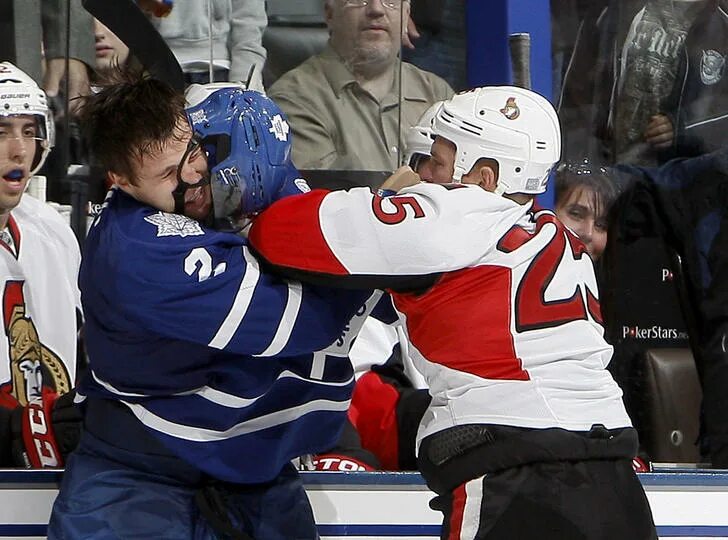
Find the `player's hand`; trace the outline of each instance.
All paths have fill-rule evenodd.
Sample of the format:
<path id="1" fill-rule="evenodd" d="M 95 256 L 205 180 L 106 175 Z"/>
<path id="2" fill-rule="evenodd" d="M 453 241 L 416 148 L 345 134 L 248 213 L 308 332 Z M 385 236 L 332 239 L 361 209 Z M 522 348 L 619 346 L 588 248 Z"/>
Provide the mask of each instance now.
<path id="1" fill-rule="evenodd" d="M 406 26 L 403 28 L 402 37 L 402 46 L 411 49 L 416 49 L 413 41 L 419 38 L 420 34 L 410 14 L 408 18 Z"/>
<path id="2" fill-rule="evenodd" d="M 66 456 L 75 449 L 80 438 L 82 423 L 82 414 L 73 402 L 75 391 L 59 396 L 53 392 L 44 392 L 43 396 L 33 401 L 26 406 L 16 408 L 11 419 L 12 443 L 13 460 L 17 466 L 28 468 L 57 468 L 63 466 Z"/>
<path id="3" fill-rule="evenodd" d="M 672 145 L 674 136 L 673 131 L 673 126 L 670 118 L 663 114 L 658 114 L 651 117 L 647 125 L 644 135 L 645 141 L 655 148 L 660 149 L 668 148 Z"/>
<path id="4" fill-rule="evenodd" d="M 406 187 L 415 185 L 421 182 L 421 179 L 418 174 L 413 171 L 410 167 L 405 165 L 396 170 L 380 187 L 380 190 L 397 192 Z"/>

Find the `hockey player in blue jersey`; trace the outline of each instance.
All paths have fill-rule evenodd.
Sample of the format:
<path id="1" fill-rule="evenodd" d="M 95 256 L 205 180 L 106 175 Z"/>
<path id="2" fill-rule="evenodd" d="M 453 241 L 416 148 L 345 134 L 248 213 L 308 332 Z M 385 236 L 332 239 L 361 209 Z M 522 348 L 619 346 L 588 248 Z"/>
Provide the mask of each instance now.
<path id="1" fill-rule="evenodd" d="M 234 232 L 245 226 L 247 217 L 279 198 L 306 189 L 290 161 L 290 135 L 284 115 L 273 102 L 258 92 L 229 88 L 196 96 L 202 102 L 184 112 L 185 99 L 162 82 L 125 76 L 122 81 L 86 99 L 82 123 L 92 151 L 115 184 L 88 234 L 80 276 L 90 370 L 77 392 L 84 398 L 85 428 L 80 446 L 70 457 L 49 526 L 48 538 L 252 538 L 265 540 L 318 538 L 310 505 L 291 458 L 330 448 L 337 439 L 349 405 L 354 379 L 347 353 L 352 337 L 377 299 L 376 295 L 314 287 L 281 280 L 263 271 L 249 252 L 245 238 Z"/>

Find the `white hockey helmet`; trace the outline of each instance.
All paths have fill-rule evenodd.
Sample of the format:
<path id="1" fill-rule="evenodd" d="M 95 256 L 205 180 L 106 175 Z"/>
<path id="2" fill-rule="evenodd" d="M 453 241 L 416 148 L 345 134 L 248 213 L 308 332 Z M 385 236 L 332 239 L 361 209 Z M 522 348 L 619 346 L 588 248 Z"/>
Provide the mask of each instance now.
<path id="1" fill-rule="evenodd" d="M 45 93 L 34 80 L 10 62 L 1 62 L 0 67 L 0 116 L 33 115 L 36 119 L 38 144 L 30 172 L 31 176 L 39 170 L 55 142 L 55 128 L 51 111 L 48 106 L 47 98 Z"/>
<path id="2" fill-rule="evenodd" d="M 463 175 L 468 173 L 480 158 L 489 158 L 498 162 L 499 168 L 497 194 L 523 193 L 528 194 L 539 194 L 545 191 L 550 173 L 561 157 L 561 138 L 559 121 L 556 111 L 549 101 L 535 92 L 518 87 L 507 86 L 479 87 L 459 94 L 444 103 L 435 116 L 432 127 L 434 135 L 441 136 L 455 144 L 454 181 L 460 182 Z"/>
<path id="3" fill-rule="evenodd" d="M 437 101 L 431 105 L 419 119 L 417 124 L 408 129 L 405 142 L 405 146 L 404 163 L 415 170 L 419 161 L 424 157 L 429 157 L 431 154 L 431 148 L 434 138 L 432 131 L 432 123 L 436 114 L 445 101 Z"/>

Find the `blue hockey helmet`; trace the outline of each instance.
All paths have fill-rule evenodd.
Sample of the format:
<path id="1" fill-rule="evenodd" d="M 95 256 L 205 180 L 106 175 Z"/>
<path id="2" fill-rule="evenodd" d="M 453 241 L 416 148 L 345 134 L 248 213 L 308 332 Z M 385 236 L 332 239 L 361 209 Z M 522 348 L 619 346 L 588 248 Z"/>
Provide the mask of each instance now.
<path id="1" fill-rule="evenodd" d="M 193 85 L 187 92 L 188 105 L 186 112 L 193 131 L 192 141 L 188 154 L 200 147 L 206 152 L 209 167 L 213 212 L 212 226 L 218 229 L 238 231 L 247 225 L 249 218 L 265 209 L 282 195 L 287 184 L 298 178 L 298 172 L 291 161 L 291 137 L 289 126 L 281 109 L 270 99 L 262 93 L 226 83 L 214 83 L 209 85 Z"/>

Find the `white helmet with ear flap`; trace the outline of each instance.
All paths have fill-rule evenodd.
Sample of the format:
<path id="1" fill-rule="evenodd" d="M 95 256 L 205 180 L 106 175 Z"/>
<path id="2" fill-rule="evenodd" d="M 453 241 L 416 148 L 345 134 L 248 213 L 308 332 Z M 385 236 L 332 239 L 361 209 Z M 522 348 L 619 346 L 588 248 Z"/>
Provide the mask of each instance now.
<path id="1" fill-rule="evenodd" d="M 39 140 L 39 147 L 36 152 L 31 168 L 30 175 L 35 174 L 43 164 L 55 141 L 55 128 L 51 112 L 48 106 L 46 94 L 33 79 L 9 62 L 1 62 L 0 67 L 0 116 L 9 116 L 30 115 L 36 118 L 37 136 Z"/>
<path id="2" fill-rule="evenodd" d="M 498 162 L 497 194 L 539 194 L 545 192 L 549 176 L 561 156 L 561 134 L 558 116 L 550 102 L 542 96 L 530 90 L 511 86 L 480 87 L 456 95 L 440 107 L 433 121 L 433 132 L 455 144 L 454 180 L 460 183 L 463 175 L 468 173 L 480 158 L 489 158 Z"/>
<path id="3" fill-rule="evenodd" d="M 436 114 L 445 101 L 437 101 L 430 106 L 420 118 L 415 126 L 408 129 L 405 142 L 405 148 L 404 163 L 409 166 L 415 171 L 417 167 L 417 163 L 420 159 L 431 155 L 431 148 L 434 138 L 432 131 L 432 123 Z"/>

